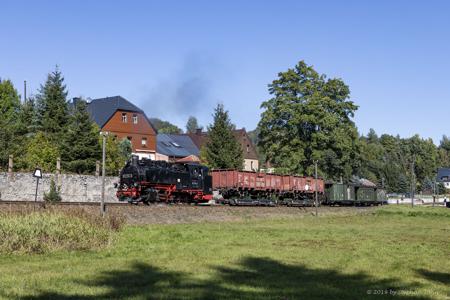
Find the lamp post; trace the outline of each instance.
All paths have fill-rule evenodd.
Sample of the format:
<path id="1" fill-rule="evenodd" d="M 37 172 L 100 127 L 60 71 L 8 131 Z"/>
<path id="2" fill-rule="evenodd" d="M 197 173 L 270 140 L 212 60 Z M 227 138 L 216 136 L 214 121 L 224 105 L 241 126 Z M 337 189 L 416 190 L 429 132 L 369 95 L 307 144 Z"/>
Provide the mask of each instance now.
<path id="1" fill-rule="evenodd" d="M 43 178 L 42 177 L 42 172 L 40 168 L 36 168 L 33 174 L 33 178 L 34 177 L 37 179 L 36 184 L 35 198 L 35 202 L 37 202 L 38 187 L 39 183 L 39 179 Z"/>
<path id="2" fill-rule="evenodd" d="M 104 218 L 105 214 L 105 200 L 104 202 L 105 194 L 105 171 L 106 151 L 106 138 L 108 134 L 108 132 L 100 132 L 100 134 L 102 137 L 102 178 L 101 197 L 101 204 L 100 209 L 101 207 L 101 214 Z"/>

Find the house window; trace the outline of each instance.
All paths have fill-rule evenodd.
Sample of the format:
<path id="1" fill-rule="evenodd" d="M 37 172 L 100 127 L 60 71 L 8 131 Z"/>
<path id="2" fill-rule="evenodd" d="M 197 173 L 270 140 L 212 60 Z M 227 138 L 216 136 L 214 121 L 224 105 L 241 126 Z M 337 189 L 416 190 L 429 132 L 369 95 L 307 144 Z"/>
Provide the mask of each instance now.
<path id="1" fill-rule="evenodd" d="M 143 137 L 141 143 L 143 147 L 146 147 L 147 145 L 147 138 L 145 137 Z"/>
<path id="2" fill-rule="evenodd" d="M 138 118 L 137 114 L 133 114 L 133 123 L 136 124 L 138 123 Z"/>
<path id="3" fill-rule="evenodd" d="M 122 121 L 123 123 L 127 123 L 127 114 L 126 113 L 122 113 Z"/>
<path id="4" fill-rule="evenodd" d="M 248 154 L 249 152 L 249 144 L 247 144 L 247 148 L 246 149 Z"/>
<path id="5" fill-rule="evenodd" d="M 127 138 L 130 142 L 132 140 L 132 136 L 127 136 Z"/>
<path id="6" fill-rule="evenodd" d="M 253 161 L 251 161 L 251 170 L 253 170 Z"/>

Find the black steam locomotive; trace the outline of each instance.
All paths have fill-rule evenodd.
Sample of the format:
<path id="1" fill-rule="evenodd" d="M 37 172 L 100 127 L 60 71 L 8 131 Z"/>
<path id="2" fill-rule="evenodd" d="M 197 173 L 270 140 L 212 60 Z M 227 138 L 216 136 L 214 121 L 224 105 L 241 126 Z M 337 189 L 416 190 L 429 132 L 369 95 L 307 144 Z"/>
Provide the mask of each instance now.
<path id="1" fill-rule="evenodd" d="M 212 178 L 207 167 L 198 164 L 190 163 L 172 163 L 164 161 L 155 161 L 147 159 L 143 159 L 139 160 L 137 156 L 133 156 L 120 173 L 120 181 L 118 185 L 118 190 L 116 194 L 120 201 L 127 201 L 131 203 L 137 203 L 142 202 L 146 204 L 153 202 L 184 202 L 197 203 L 206 202 L 212 199 Z"/>

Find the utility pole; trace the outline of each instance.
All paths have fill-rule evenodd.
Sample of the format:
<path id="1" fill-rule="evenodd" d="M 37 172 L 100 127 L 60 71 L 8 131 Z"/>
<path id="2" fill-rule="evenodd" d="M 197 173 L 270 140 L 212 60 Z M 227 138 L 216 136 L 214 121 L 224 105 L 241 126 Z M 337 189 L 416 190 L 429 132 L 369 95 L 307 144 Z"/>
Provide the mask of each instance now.
<path id="1" fill-rule="evenodd" d="M 27 82 L 25 79 L 24 84 L 24 104 L 26 102 L 27 98 L 26 94 L 27 92 Z"/>
<path id="2" fill-rule="evenodd" d="M 415 160 L 415 156 L 413 156 L 413 160 L 411 164 L 411 207 L 414 207 L 414 202 L 415 184 L 415 175 L 414 168 Z"/>
<path id="3" fill-rule="evenodd" d="M 105 195 L 105 171 L 106 151 L 106 133 L 101 133 L 103 141 L 102 146 L 102 179 L 101 198 L 101 214 L 104 218 L 105 214 L 105 205 L 104 201 Z"/>
<path id="4" fill-rule="evenodd" d="M 383 176 L 382 178 L 382 188 L 385 194 L 386 193 L 385 190 L 385 186 L 384 188 L 385 184 L 384 185 L 385 180 Z M 381 206 L 383 206 L 383 203 L 384 199 L 381 199 Z"/>
<path id="5" fill-rule="evenodd" d="M 318 215 L 318 187 L 317 182 L 318 178 L 317 171 L 317 165 L 318 161 L 316 160 L 314 161 L 315 169 L 315 208 L 316 218 Z"/>
<path id="6" fill-rule="evenodd" d="M 437 197 L 436 180 L 434 180 L 433 185 L 433 202 L 432 206 L 434 207 L 435 206 L 435 202 Z"/>

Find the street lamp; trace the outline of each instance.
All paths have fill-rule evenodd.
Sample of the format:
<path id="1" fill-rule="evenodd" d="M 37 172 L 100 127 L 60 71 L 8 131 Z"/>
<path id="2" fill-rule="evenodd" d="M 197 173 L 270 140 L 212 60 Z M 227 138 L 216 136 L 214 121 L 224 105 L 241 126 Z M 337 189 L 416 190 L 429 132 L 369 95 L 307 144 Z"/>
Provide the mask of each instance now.
<path id="1" fill-rule="evenodd" d="M 37 179 L 36 184 L 35 198 L 35 202 L 37 202 L 38 187 L 39 183 L 39 179 L 43 178 L 42 177 L 42 170 L 40 168 L 36 168 L 33 174 L 33 178 L 34 177 Z"/>

